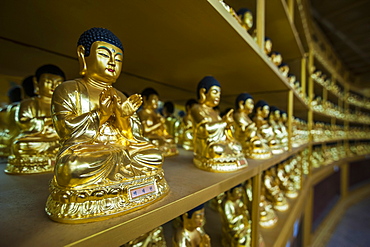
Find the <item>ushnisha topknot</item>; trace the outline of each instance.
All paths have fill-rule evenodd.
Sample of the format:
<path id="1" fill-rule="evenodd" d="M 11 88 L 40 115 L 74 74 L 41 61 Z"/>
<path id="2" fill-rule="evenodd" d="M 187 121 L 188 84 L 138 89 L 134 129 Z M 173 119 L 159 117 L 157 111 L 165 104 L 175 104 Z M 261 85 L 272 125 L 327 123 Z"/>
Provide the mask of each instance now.
<path id="1" fill-rule="evenodd" d="M 236 109 L 239 109 L 239 102 L 241 101 L 245 102 L 248 99 L 253 99 L 253 98 L 250 94 L 246 93 L 242 93 L 238 95 L 236 99 L 235 104 Z"/>
<path id="2" fill-rule="evenodd" d="M 200 205 L 188 211 L 187 214 L 188 214 L 187 217 L 188 218 L 190 219 L 192 217 L 193 213 L 200 210 L 204 208 L 205 204 L 200 204 Z"/>
<path id="3" fill-rule="evenodd" d="M 236 13 L 237 15 L 241 15 L 242 16 L 246 14 L 244 13 L 250 12 L 251 14 L 251 11 L 247 8 L 243 8 L 239 9 Z"/>
<path id="4" fill-rule="evenodd" d="M 113 34 L 110 30 L 104 28 L 100 28 L 94 27 L 84 32 L 80 37 L 77 43 L 77 46 L 82 45 L 85 49 L 85 57 L 89 56 L 90 52 L 91 45 L 95 42 L 98 41 L 103 41 L 113 45 L 119 48 L 123 51 L 124 51 L 123 46 L 121 42 L 118 37 Z"/>
<path id="5" fill-rule="evenodd" d="M 220 83 L 212 76 L 206 76 L 198 83 L 197 92 L 197 98 L 200 99 L 200 95 L 199 92 L 202 88 L 206 89 L 205 93 L 207 93 L 209 89 L 213 86 L 216 86 L 221 87 Z"/>

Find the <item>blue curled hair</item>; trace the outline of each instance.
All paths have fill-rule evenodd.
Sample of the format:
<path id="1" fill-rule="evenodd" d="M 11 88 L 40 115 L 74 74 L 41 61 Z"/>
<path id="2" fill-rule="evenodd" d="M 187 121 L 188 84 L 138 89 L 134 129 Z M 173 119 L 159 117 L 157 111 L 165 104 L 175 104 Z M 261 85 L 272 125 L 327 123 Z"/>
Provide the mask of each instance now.
<path id="1" fill-rule="evenodd" d="M 198 83 L 197 90 L 197 98 L 200 99 L 200 92 L 199 94 L 200 89 L 204 88 L 206 89 L 205 93 L 207 93 L 209 89 L 213 86 L 217 86 L 221 87 L 220 83 L 212 76 L 206 76 Z"/>
<path id="2" fill-rule="evenodd" d="M 241 101 L 245 102 L 248 99 L 253 99 L 253 98 L 250 94 L 246 93 L 242 93 L 238 95 L 235 101 L 235 108 L 238 109 L 239 109 L 239 102 Z"/>
<path id="3" fill-rule="evenodd" d="M 202 209 L 203 209 L 205 204 L 202 204 L 192 209 L 187 212 L 187 218 L 191 219 L 190 218 L 192 217 L 193 213 Z"/>
<path id="4" fill-rule="evenodd" d="M 119 48 L 123 51 L 124 51 L 123 46 L 121 42 L 118 37 L 113 34 L 110 30 L 103 28 L 99 28 L 95 27 L 86 31 L 82 34 L 81 35 L 77 43 L 77 46 L 82 45 L 85 49 L 85 57 L 89 56 L 90 54 L 90 49 L 93 43 L 97 41 L 103 41 L 113 45 Z"/>
<path id="5" fill-rule="evenodd" d="M 262 107 L 261 108 L 267 105 L 268 106 L 269 106 L 267 102 L 263 100 L 259 100 L 255 105 L 255 112 L 258 108 Z"/>
<path id="6" fill-rule="evenodd" d="M 57 66 L 52 64 L 47 64 L 42 66 L 37 69 L 35 75 L 38 83 L 42 74 L 51 74 L 61 76 L 65 81 L 65 75 L 63 71 Z"/>
<path id="7" fill-rule="evenodd" d="M 286 66 L 289 66 L 285 63 L 281 63 L 278 67 L 279 68 Z"/>
<path id="8" fill-rule="evenodd" d="M 247 13 L 248 12 L 253 13 L 247 8 L 243 8 L 239 9 L 236 13 L 238 15 L 244 16 L 246 12 Z"/>

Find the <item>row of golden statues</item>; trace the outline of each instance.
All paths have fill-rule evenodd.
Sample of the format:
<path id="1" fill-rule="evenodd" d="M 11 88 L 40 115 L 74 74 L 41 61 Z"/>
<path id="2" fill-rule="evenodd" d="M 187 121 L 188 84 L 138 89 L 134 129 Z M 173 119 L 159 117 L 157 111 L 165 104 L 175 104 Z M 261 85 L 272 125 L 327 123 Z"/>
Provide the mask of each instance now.
<path id="1" fill-rule="evenodd" d="M 205 209 L 210 210 L 216 210 L 219 214 L 222 227 L 222 233 L 220 233 L 222 240 L 222 246 L 231 247 L 251 246 L 251 220 L 253 195 L 252 188 L 252 182 L 250 179 L 219 195 L 205 204 L 203 204 L 185 213 L 172 221 L 173 229 L 172 246 L 184 247 L 187 246 L 211 246 L 211 239 L 204 229 L 205 221 Z M 273 228 L 279 219 L 275 211 L 284 212 L 289 209 L 289 200 L 296 198 L 301 188 L 303 176 L 302 165 L 308 162 L 302 162 L 302 159 L 307 159 L 306 152 L 302 152 L 297 155 L 288 159 L 277 165 L 265 171 L 262 178 L 263 182 L 261 191 L 259 207 L 259 223 L 262 228 Z M 125 247 L 154 246 L 166 246 L 163 227 L 159 227 L 123 245 Z M 265 246 L 263 238 L 260 233 L 258 241 L 260 247 Z M 156 233 L 154 238 L 152 233 Z"/>
<path id="2" fill-rule="evenodd" d="M 199 82 L 197 90 L 197 99 L 188 109 L 187 115 L 179 126 L 183 126 L 182 137 L 172 132 L 171 123 L 157 112 L 159 98 L 157 92 L 151 88 L 145 89 L 141 95 L 135 94 L 128 97 L 113 87 L 122 70 L 123 46 L 119 39 L 109 30 L 102 28 L 92 28 L 81 34 L 77 44 L 77 53 L 80 65 L 80 74 L 82 78 L 66 81 L 63 71 L 55 65 L 46 65 L 39 68 L 33 78 L 36 96 L 24 100 L 10 105 L 2 111 L 3 128 L 7 130 L 7 136 L 1 139 L 4 155 L 9 155 L 5 172 L 9 174 L 34 174 L 54 171 L 54 176 L 50 184 L 50 194 L 45 209 L 50 218 L 57 221 L 71 223 L 101 220 L 134 210 L 149 204 L 165 196 L 169 191 L 162 167 L 164 157 L 178 154 L 177 142 L 184 144 L 184 148 L 194 152 L 194 163 L 198 168 L 213 172 L 231 172 L 248 167 L 246 157 L 266 159 L 287 149 L 286 113 L 270 107 L 265 101 L 258 101 L 255 106 L 251 95 L 244 93 L 238 96 L 235 110 L 230 110 L 221 118 L 215 109 L 220 103 L 221 85 L 213 76 L 206 76 Z M 253 122 L 248 116 L 254 110 Z"/>
<path id="3" fill-rule="evenodd" d="M 2 110 L 2 127 L 6 135 L 1 136 L 2 154 L 9 155 L 5 172 L 9 174 L 31 174 L 49 172 L 54 172 L 54 176 L 49 186 L 50 194 L 47 200 L 45 210 L 49 217 L 56 221 L 68 223 L 88 222 L 106 219 L 138 209 L 163 198 L 170 190 L 162 168 L 164 157 L 178 155 L 178 145 L 182 145 L 185 150 L 193 150 L 194 155 L 193 162 L 198 168 L 213 172 L 231 172 L 248 167 L 246 158 L 265 159 L 285 151 L 288 147 L 287 114 L 263 101 L 259 101 L 255 104 L 252 96 L 246 93 L 239 94 L 235 102 L 235 110 L 230 110 L 221 117 L 215 109 L 220 104 L 221 90 L 221 83 L 211 76 L 206 76 L 197 84 L 197 100 L 190 100 L 186 106 L 186 115 L 180 123 L 164 111 L 166 118 L 157 112 L 159 99 L 158 93 L 152 88 L 145 89 L 141 95 L 137 94 L 127 96 L 113 87 L 121 72 L 124 51 L 121 41 L 110 31 L 103 28 L 91 28 L 82 34 L 77 43 L 77 50 L 81 78 L 66 81 L 63 71 L 55 65 L 44 65 L 37 70 L 33 79 L 36 95 L 20 102 L 11 104 Z M 294 130 L 300 140 L 306 140 L 307 131 L 301 122 L 297 120 Z M 264 180 L 277 190 L 274 180 L 279 173 L 273 170 L 269 170 Z M 269 193 L 266 187 L 266 199 L 285 204 L 281 193 Z M 268 177 L 275 177 L 270 182 Z M 250 118 L 252 111 L 254 118 Z"/>

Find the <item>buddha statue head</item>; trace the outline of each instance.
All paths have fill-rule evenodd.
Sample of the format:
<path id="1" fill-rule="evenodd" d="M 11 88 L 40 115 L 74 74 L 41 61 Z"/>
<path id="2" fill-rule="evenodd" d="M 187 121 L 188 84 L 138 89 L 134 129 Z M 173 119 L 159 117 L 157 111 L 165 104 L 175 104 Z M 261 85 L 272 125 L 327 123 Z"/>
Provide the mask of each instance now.
<path id="1" fill-rule="evenodd" d="M 182 216 L 182 220 L 183 222 L 184 228 L 190 231 L 192 231 L 199 227 L 203 227 L 205 221 L 204 204 L 202 204 L 190 210 Z"/>
<path id="2" fill-rule="evenodd" d="M 280 118 L 280 112 L 279 108 L 278 108 L 275 106 L 271 106 L 270 108 L 269 117 L 271 120 L 278 121 Z"/>
<path id="3" fill-rule="evenodd" d="M 192 108 L 193 105 L 197 103 L 197 100 L 193 99 L 189 99 L 185 104 L 185 109 L 187 114 L 189 113 L 191 108 Z"/>
<path id="4" fill-rule="evenodd" d="M 157 91 L 155 89 L 151 88 L 147 88 L 143 90 L 141 94 L 143 98 L 143 107 L 144 109 L 157 110 L 159 102 L 159 95 Z"/>
<path id="5" fill-rule="evenodd" d="M 289 66 L 285 63 L 281 63 L 278 67 L 279 71 L 284 75 L 282 76 L 288 77 L 290 67 L 289 69 Z"/>
<path id="6" fill-rule="evenodd" d="M 239 184 L 235 186 L 228 191 L 227 192 L 227 198 L 232 201 L 235 201 L 242 198 L 243 196 L 243 188 L 242 184 Z"/>
<path id="7" fill-rule="evenodd" d="M 173 103 L 169 101 L 168 101 L 164 103 L 163 110 L 162 112 L 164 117 L 168 117 L 173 116 L 175 108 Z"/>
<path id="8" fill-rule="evenodd" d="M 29 98 L 37 96 L 35 93 L 35 89 L 33 80 L 33 76 L 32 75 L 27 77 L 22 81 L 22 87 L 24 91 L 25 95 L 24 96 L 25 98 Z"/>
<path id="9" fill-rule="evenodd" d="M 255 106 L 255 111 L 256 115 L 261 117 L 265 119 L 266 118 L 269 116 L 270 108 L 267 102 L 263 100 L 261 100 L 257 102 Z"/>
<path id="10" fill-rule="evenodd" d="M 210 76 L 206 76 L 198 83 L 197 92 L 198 102 L 212 108 L 218 106 L 220 102 L 221 90 L 221 86 L 220 84 L 214 77 Z"/>
<path id="11" fill-rule="evenodd" d="M 288 81 L 291 85 L 295 85 L 294 84 L 296 80 L 296 76 L 293 74 L 288 74 Z"/>
<path id="12" fill-rule="evenodd" d="M 272 50 L 272 40 L 270 38 L 266 37 L 265 36 L 264 43 L 264 50 L 265 54 L 269 56 Z"/>
<path id="13" fill-rule="evenodd" d="M 280 66 L 281 65 L 283 60 L 282 55 L 278 52 L 273 51 L 275 52 L 271 52 L 270 57 L 271 60 L 276 66 Z"/>
<path id="14" fill-rule="evenodd" d="M 248 114 L 252 113 L 254 108 L 254 102 L 253 98 L 250 94 L 246 93 L 241 93 L 241 95 L 240 93 L 236 99 L 235 104 L 236 111 L 237 110 L 245 111 Z"/>
<path id="15" fill-rule="evenodd" d="M 251 11 L 249 9 L 245 8 L 240 8 L 236 13 L 240 19 L 243 26 L 247 31 L 251 29 L 253 26 L 253 15 Z"/>
<path id="16" fill-rule="evenodd" d="M 83 78 L 92 82 L 96 81 L 110 85 L 114 83 L 118 78 L 121 72 L 123 56 L 123 47 L 120 41 L 110 30 L 102 28 L 91 28 L 83 33 L 80 37 L 77 44 L 77 53 L 80 65 L 80 73 L 83 77 Z"/>
<path id="17" fill-rule="evenodd" d="M 34 80 L 33 78 L 34 82 L 35 93 L 41 97 L 50 98 L 51 98 L 56 87 L 60 84 L 65 80 L 65 75 L 63 71 L 58 67 L 54 65 L 50 64 L 49 64 L 41 66 L 37 69 L 35 75 Z"/>

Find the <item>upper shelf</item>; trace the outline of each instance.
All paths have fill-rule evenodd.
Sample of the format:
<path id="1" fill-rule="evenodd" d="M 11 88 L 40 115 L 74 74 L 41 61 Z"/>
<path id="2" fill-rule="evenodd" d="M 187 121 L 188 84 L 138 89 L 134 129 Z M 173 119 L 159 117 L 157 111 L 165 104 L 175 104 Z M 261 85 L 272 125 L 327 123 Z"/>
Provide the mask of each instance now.
<path id="1" fill-rule="evenodd" d="M 123 74 L 116 83 L 117 88 L 130 94 L 139 92 L 147 86 L 159 87 L 160 98 L 177 101 L 179 97 L 183 102 L 192 97 L 196 97 L 196 85 L 206 75 L 213 75 L 221 82 L 223 94 L 236 95 L 244 91 L 252 94 L 258 92 L 284 90 L 289 90 L 285 79 L 258 46 L 252 38 L 222 6 L 217 0 L 203 1 L 146 1 L 144 5 L 141 1 L 113 1 L 109 3 L 109 12 L 101 11 L 108 7 L 106 2 L 62 1 L 56 2 L 51 6 L 49 1 L 39 0 L 20 4 L 8 0 L 3 7 L 6 11 L 0 16 L 1 42 L 4 51 L 0 59 L 0 73 L 27 76 L 34 73 L 37 67 L 47 63 L 55 63 L 65 71 L 68 79 L 79 77 L 76 57 L 76 42 L 82 32 L 94 26 L 105 27 L 113 31 L 121 40 L 125 49 Z M 301 55 L 299 42 L 297 42 L 294 28 L 286 26 L 291 22 L 287 19 L 285 1 L 273 1 L 275 5 L 270 7 L 270 2 L 266 7 L 266 21 L 271 23 L 265 27 L 279 25 L 269 31 L 274 38 L 274 47 L 278 47 L 285 58 L 299 58 Z M 23 18 L 14 18 L 15 15 Z"/>

